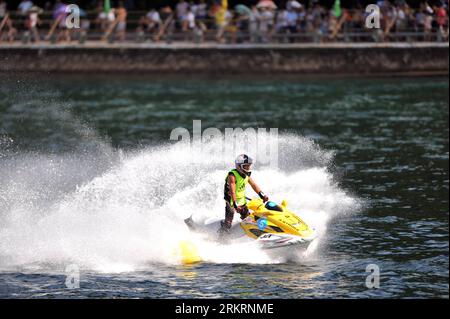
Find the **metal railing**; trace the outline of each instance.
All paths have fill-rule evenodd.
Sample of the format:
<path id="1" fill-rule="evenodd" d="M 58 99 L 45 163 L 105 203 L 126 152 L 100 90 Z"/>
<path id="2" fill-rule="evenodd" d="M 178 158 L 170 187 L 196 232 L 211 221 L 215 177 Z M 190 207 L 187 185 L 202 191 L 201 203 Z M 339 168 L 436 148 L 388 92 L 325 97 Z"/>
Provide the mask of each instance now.
<path id="1" fill-rule="evenodd" d="M 331 31 L 326 27 L 314 28 L 308 27 L 304 24 L 295 32 L 277 28 L 275 19 L 272 26 L 266 32 L 252 31 L 248 26 L 240 27 L 239 20 L 233 20 L 224 30 L 222 43 L 311 43 L 334 42 L 407 42 L 434 41 L 448 41 L 448 16 L 447 19 L 446 33 L 439 28 L 435 27 L 426 32 L 411 19 L 407 21 L 408 27 L 399 31 L 394 28 L 386 34 L 383 29 L 365 29 L 363 21 L 348 21 L 344 22 L 341 29 L 335 37 L 331 37 Z M 127 25 L 124 41 L 141 43 L 146 42 L 167 42 L 184 41 L 197 43 L 204 42 L 218 41 L 217 30 L 213 18 L 197 20 L 197 25 L 203 25 L 192 30 L 183 31 L 179 22 L 174 18 L 167 25 L 163 33 L 160 27 L 151 32 L 141 27 L 140 20 L 147 13 L 142 11 L 129 11 L 127 18 Z M 98 12 L 90 11 L 82 20 L 89 21 L 89 27 L 82 29 L 74 29 L 70 31 L 71 40 L 80 42 L 91 41 L 102 41 L 113 42 L 118 41 L 115 32 L 104 39 L 105 30 L 100 28 L 100 24 L 96 23 Z M 25 25 L 27 17 L 17 12 L 10 12 L 9 17 L 16 32 L 13 40 L 28 43 L 34 39 Z M 52 37 L 45 38 L 54 23 L 51 11 L 40 14 L 37 30 L 40 40 L 47 40 L 53 43 L 58 41 L 58 29 Z M 0 46 L 7 42 L 7 27 L 0 31 Z M 327 21 L 329 15 L 324 15 L 321 21 Z"/>

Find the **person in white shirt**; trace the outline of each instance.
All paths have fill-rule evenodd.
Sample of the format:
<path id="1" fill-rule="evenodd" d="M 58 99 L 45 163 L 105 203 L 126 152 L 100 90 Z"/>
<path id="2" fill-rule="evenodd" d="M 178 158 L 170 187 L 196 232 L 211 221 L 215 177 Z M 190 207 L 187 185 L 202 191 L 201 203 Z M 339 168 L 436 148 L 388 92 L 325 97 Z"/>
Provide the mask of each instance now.
<path id="1" fill-rule="evenodd" d="M 100 30 L 104 31 L 107 30 L 110 25 L 114 22 L 116 18 L 115 16 L 114 9 L 109 10 L 109 12 L 105 12 L 102 7 L 97 8 L 98 12 L 99 12 L 96 21 L 98 22 L 96 23 L 100 25 Z"/>
<path id="2" fill-rule="evenodd" d="M 186 22 L 188 29 L 193 30 L 195 28 L 196 24 L 196 19 L 195 15 L 192 11 L 192 10 L 188 8 L 186 15 Z"/>
<path id="3" fill-rule="evenodd" d="M 272 11 L 270 9 L 266 8 L 262 8 L 262 12 L 259 16 L 259 30 L 262 42 L 268 42 L 271 31 L 273 24 L 274 15 Z"/>
<path id="4" fill-rule="evenodd" d="M 141 18 L 140 25 L 141 27 L 145 27 L 147 31 L 152 32 L 158 30 L 162 22 L 161 19 L 160 15 L 158 11 L 154 9 L 151 9 L 145 16 Z"/>

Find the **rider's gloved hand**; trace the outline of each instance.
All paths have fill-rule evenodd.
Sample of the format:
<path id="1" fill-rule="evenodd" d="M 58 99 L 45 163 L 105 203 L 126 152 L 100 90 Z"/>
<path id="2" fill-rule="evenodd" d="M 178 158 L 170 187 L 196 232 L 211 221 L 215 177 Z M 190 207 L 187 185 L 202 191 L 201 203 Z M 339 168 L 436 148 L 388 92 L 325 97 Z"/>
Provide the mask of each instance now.
<path id="1" fill-rule="evenodd" d="M 243 212 L 243 207 L 245 206 L 239 206 L 235 203 L 234 202 L 234 207 L 236 212 L 240 214 Z"/>
<path id="2" fill-rule="evenodd" d="M 241 206 L 238 206 L 235 202 L 234 205 L 233 205 L 235 209 L 236 213 L 240 214 L 242 219 L 243 219 L 248 216 L 249 212 L 247 207 L 245 205 Z"/>
<path id="3" fill-rule="evenodd" d="M 240 215 L 241 219 L 245 219 L 249 214 L 249 211 L 247 206 L 243 205 L 244 206 L 239 206 L 239 210 L 237 211 Z"/>
<path id="4" fill-rule="evenodd" d="M 261 191 L 258 193 L 259 197 L 264 201 L 262 202 L 266 202 L 270 199 L 269 198 L 266 194 Z"/>

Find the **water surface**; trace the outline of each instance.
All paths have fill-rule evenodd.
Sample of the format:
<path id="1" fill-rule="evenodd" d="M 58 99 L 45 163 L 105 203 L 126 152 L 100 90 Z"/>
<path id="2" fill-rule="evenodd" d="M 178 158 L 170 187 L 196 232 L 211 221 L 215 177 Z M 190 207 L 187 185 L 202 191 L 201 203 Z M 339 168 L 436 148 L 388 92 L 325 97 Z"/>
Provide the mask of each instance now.
<path id="1" fill-rule="evenodd" d="M 9 78 L 3 76 L 0 92 L 0 131 L 1 137 L 0 176 L 3 180 L 18 179 L 15 190 L 11 182 L 0 186 L 4 200 L 0 207 L 1 237 L 4 241 L 0 248 L 1 267 L 0 298 L 27 297 L 35 298 L 62 297 L 140 297 L 161 298 L 205 297 L 266 298 L 348 298 L 377 297 L 381 298 L 430 297 L 448 298 L 448 133 L 448 78 L 306 79 L 302 80 L 286 79 L 261 80 L 232 78 L 224 80 L 210 79 L 162 79 L 143 77 L 97 77 L 89 78 L 62 76 L 44 83 L 31 78 Z M 38 211 L 49 202 L 56 203 L 76 191 L 76 187 L 108 172 L 120 161 L 120 151 L 127 153 L 168 143 L 171 130 L 177 127 L 191 128 L 194 119 L 202 120 L 203 128 L 216 127 L 222 130 L 227 127 L 278 127 L 281 134 L 290 133 L 313 140 L 321 150 L 333 155 L 333 160 L 324 162 L 338 188 L 362 204 L 359 208 L 331 216 L 327 222 L 326 235 L 317 253 L 309 259 L 279 264 L 206 262 L 187 267 L 148 261 L 147 266 L 120 272 L 99 272 L 82 266 L 80 289 L 70 290 L 65 287 L 65 259 L 55 258 L 55 262 L 41 261 L 38 257 L 18 259 L 12 250 L 24 248 L 5 241 L 20 229 L 12 228 L 11 216 L 19 207 L 27 219 L 27 209 Z M 365 285 L 367 264 L 377 264 L 381 271 L 380 289 L 368 289 Z M 44 196 L 34 189 L 36 185 L 53 190 Z M 48 169 L 49 161 L 58 162 L 57 174 Z M 305 158 L 319 158 L 317 151 L 305 151 Z M 15 202 L 14 197 L 29 198 L 29 204 Z M 32 174 L 33 166 L 39 173 L 38 177 Z"/>

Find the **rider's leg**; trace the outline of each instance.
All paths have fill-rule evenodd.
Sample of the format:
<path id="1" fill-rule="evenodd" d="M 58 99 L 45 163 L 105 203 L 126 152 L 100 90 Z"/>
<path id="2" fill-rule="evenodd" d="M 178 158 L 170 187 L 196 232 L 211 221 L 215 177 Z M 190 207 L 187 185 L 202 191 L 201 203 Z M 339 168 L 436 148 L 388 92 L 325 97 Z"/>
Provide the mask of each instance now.
<path id="1" fill-rule="evenodd" d="M 222 228 L 226 229 L 224 230 L 229 230 L 231 227 L 235 211 L 235 209 L 231 206 L 229 202 L 226 202 L 225 213 L 225 220 L 223 224 L 222 223 Z"/>

